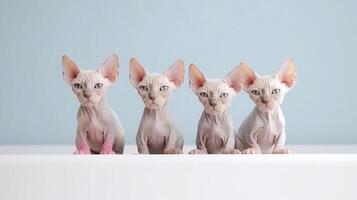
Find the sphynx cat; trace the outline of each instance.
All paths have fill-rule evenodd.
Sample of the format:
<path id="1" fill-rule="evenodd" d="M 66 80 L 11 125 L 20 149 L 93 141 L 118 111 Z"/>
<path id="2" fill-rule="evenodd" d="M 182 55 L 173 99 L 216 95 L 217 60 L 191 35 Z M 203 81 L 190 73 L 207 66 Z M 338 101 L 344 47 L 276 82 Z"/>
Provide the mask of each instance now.
<path id="1" fill-rule="evenodd" d="M 281 110 L 280 105 L 283 101 L 285 94 L 294 86 L 296 78 L 296 70 L 294 62 L 290 59 L 287 59 L 283 64 L 278 72 L 274 75 L 269 75 L 261 76 L 251 70 L 247 64 L 241 63 L 239 67 L 243 88 L 256 105 L 256 106 L 247 118 L 244 120 L 236 134 L 236 142 L 235 147 L 245 154 L 267 153 L 280 154 L 287 154 L 291 152 L 284 146 L 286 138 L 285 127 L 285 119 Z"/>
<path id="2" fill-rule="evenodd" d="M 233 98 L 241 89 L 241 85 L 239 79 L 238 68 L 236 67 L 229 73 L 225 79 L 209 79 L 200 71 L 196 65 L 191 64 L 189 69 L 190 87 L 197 96 L 199 100 L 204 106 L 204 110 L 202 114 L 198 125 L 196 143 L 197 148 L 189 152 L 191 154 L 216 154 L 220 153 L 231 154 L 238 154 L 241 152 L 237 149 L 234 149 L 234 130 L 229 111 L 230 104 Z"/>
<path id="3" fill-rule="evenodd" d="M 124 138 L 122 126 L 117 116 L 111 108 L 106 99 L 105 95 L 109 87 L 118 79 L 119 71 L 119 63 L 117 55 L 112 55 L 96 70 L 81 70 L 68 56 L 63 55 L 62 60 L 63 78 L 72 88 L 72 90 L 77 97 L 80 103 L 80 106 L 77 115 L 78 127 L 77 125 L 76 146 L 77 150 L 74 154 L 99 154 L 122 154 L 124 147 Z"/>
<path id="4" fill-rule="evenodd" d="M 144 69 L 144 68 L 134 57 L 130 61 L 130 65 L 129 69 L 130 73 L 129 78 L 131 83 L 135 88 L 142 99 L 145 106 L 138 130 L 136 140 L 138 151 L 141 154 L 181 154 L 183 147 L 183 137 L 176 125 L 169 111 L 168 101 L 169 97 L 174 90 L 180 87 L 184 78 L 184 64 L 182 60 L 178 60 L 163 73 L 150 73 Z"/>

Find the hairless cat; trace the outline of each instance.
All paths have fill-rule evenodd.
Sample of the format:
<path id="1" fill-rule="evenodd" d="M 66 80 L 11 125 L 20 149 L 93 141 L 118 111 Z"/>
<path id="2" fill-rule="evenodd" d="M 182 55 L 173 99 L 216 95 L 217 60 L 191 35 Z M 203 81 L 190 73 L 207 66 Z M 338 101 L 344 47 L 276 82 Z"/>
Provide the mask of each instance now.
<path id="1" fill-rule="evenodd" d="M 226 153 L 238 154 L 241 152 L 237 149 L 234 149 L 234 130 L 229 112 L 229 107 L 233 98 L 241 89 L 241 87 L 239 79 L 238 68 L 236 67 L 229 73 L 225 79 L 207 79 L 205 75 L 193 64 L 191 64 L 189 69 L 190 87 L 197 96 L 204 107 L 204 110 L 202 114 L 198 125 L 196 142 L 197 148 L 189 152 L 191 154 L 205 154 Z"/>
<path id="2" fill-rule="evenodd" d="M 169 111 L 168 101 L 170 94 L 182 84 L 184 77 L 184 64 L 182 60 L 178 60 L 163 73 L 149 73 L 144 68 L 134 57 L 130 61 L 130 83 L 135 87 L 142 99 L 145 106 L 138 130 L 136 140 L 138 151 L 141 154 L 156 154 L 160 153 L 171 154 L 178 154 L 182 153 L 183 145 L 183 137 L 176 125 Z"/>
<path id="3" fill-rule="evenodd" d="M 77 97 L 80 103 L 80 106 L 77 115 L 78 126 L 77 127 L 76 144 L 77 150 L 74 154 L 88 154 L 95 153 L 106 154 L 123 153 L 124 145 L 124 138 L 122 126 L 118 118 L 106 100 L 105 95 L 109 87 L 117 80 L 119 73 L 119 62 L 117 56 L 115 55 L 110 56 L 97 70 L 82 70 L 67 56 L 65 54 L 62 58 L 63 78 L 72 88 L 72 90 Z"/>
<path id="4" fill-rule="evenodd" d="M 246 119 L 244 120 L 236 134 L 236 142 L 235 147 L 240 150 L 245 154 L 265 153 L 284 154 L 290 153 L 290 151 L 284 146 L 286 137 L 285 130 L 285 119 L 281 110 L 280 105 L 283 101 L 285 95 L 294 85 L 296 77 L 296 70 L 294 62 L 290 59 L 287 59 L 283 64 L 278 72 L 274 75 L 269 75 L 261 76 L 251 70 L 247 64 L 241 63 L 239 67 L 239 71 L 244 89 L 256 105 L 254 109 Z"/>

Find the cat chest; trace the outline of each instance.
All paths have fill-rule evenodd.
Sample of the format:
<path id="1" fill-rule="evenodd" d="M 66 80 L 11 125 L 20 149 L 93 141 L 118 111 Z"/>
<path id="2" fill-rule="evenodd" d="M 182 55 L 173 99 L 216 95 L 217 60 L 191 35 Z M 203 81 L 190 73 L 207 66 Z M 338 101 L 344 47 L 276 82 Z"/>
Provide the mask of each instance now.
<path id="1" fill-rule="evenodd" d="M 144 123 L 146 124 L 143 125 L 143 129 L 142 131 L 145 136 L 148 140 L 163 140 L 164 137 L 168 135 L 168 128 L 167 124 L 157 120 L 157 121 L 152 120 L 151 122 L 151 120 Z"/>
<path id="2" fill-rule="evenodd" d="M 280 135 L 281 129 L 275 125 L 273 124 L 265 124 L 265 126 L 262 126 L 257 132 L 257 139 L 258 143 L 262 144 L 266 144 L 269 143 L 273 144 L 276 138 Z"/>

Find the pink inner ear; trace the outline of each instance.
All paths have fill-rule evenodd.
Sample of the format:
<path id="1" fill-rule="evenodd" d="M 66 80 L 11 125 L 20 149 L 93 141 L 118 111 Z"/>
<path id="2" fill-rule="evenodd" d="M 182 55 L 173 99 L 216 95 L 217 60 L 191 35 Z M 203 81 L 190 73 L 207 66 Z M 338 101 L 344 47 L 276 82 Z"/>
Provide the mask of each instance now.
<path id="1" fill-rule="evenodd" d="M 137 84 L 143 80 L 146 74 L 146 72 L 142 65 L 134 58 L 131 58 L 129 66 L 129 79 L 131 84 L 135 87 L 137 86 Z"/>
<path id="2" fill-rule="evenodd" d="M 233 90 L 237 93 L 241 90 L 241 86 L 240 82 L 236 81 L 230 81 L 229 87 L 233 88 Z"/>
<path id="3" fill-rule="evenodd" d="M 69 83 L 72 82 L 73 79 L 75 79 L 80 71 L 80 70 L 77 66 L 68 56 L 64 55 L 62 58 L 62 74 L 65 81 Z"/>
<path id="4" fill-rule="evenodd" d="M 229 87 L 233 88 L 236 93 L 238 93 L 241 89 L 241 80 L 242 82 L 241 77 L 240 70 L 238 66 L 237 66 L 227 75 L 226 80 L 228 83 Z"/>
<path id="5" fill-rule="evenodd" d="M 108 79 L 109 81 L 113 83 L 114 82 L 116 81 L 119 75 L 118 69 L 117 71 L 115 68 L 101 68 L 100 71 L 101 72 L 103 77 Z"/>
<path id="6" fill-rule="evenodd" d="M 182 60 L 178 60 L 164 73 L 169 79 L 172 82 L 178 87 L 182 84 L 184 77 L 184 64 Z"/>
<path id="7" fill-rule="evenodd" d="M 119 75 L 119 63 L 118 59 L 116 55 L 112 55 L 105 61 L 99 69 L 99 70 L 104 78 L 106 78 L 112 83 L 116 81 Z"/>
<path id="8" fill-rule="evenodd" d="M 286 84 L 289 88 L 293 86 L 295 82 L 296 78 L 296 70 L 294 62 L 290 59 L 287 59 L 283 64 L 278 73 L 277 74 L 278 77 L 281 82 Z"/>
<path id="9" fill-rule="evenodd" d="M 204 75 L 196 66 L 197 65 L 191 64 L 189 70 L 189 74 L 190 82 L 189 80 L 190 89 L 191 87 L 194 91 L 203 86 L 206 81 L 206 77 Z"/>
<path id="10" fill-rule="evenodd" d="M 241 63 L 239 66 L 239 70 L 241 82 L 241 84 L 242 82 L 246 90 L 250 85 L 252 85 L 253 84 L 256 78 L 256 75 L 253 70 L 251 70 L 247 63 Z"/>

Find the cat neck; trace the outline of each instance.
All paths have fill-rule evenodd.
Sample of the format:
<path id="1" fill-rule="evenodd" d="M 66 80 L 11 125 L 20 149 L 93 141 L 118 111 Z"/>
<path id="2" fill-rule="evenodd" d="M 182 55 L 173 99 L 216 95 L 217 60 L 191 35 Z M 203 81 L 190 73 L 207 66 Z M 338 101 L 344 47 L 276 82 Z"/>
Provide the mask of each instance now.
<path id="1" fill-rule="evenodd" d="M 152 118 L 162 118 L 164 119 L 169 117 L 170 116 L 168 102 L 166 102 L 166 103 L 162 105 L 162 106 L 158 108 L 152 109 L 145 107 L 144 112 L 145 115 Z"/>
<path id="2" fill-rule="evenodd" d="M 81 104 L 80 109 L 84 111 L 85 111 L 89 114 L 96 114 L 101 113 L 107 109 L 108 107 L 109 109 L 109 105 L 105 97 L 103 97 L 96 105 L 92 106 L 82 106 Z"/>
<path id="3" fill-rule="evenodd" d="M 230 117 L 229 110 L 227 109 L 219 113 L 213 114 L 208 113 L 205 111 L 203 111 L 203 113 L 205 117 L 208 120 L 206 121 L 211 121 L 217 123 L 217 122 L 221 122 L 226 120 Z"/>
<path id="4" fill-rule="evenodd" d="M 276 118 L 276 117 L 281 111 L 281 109 L 279 105 L 275 107 L 275 108 L 270 111 L 265 112 L 260 110 L 256 105 L 255 110 L 258 113 L 261 118 L 266 120 L 269 121 L 275 118 Z"/>

